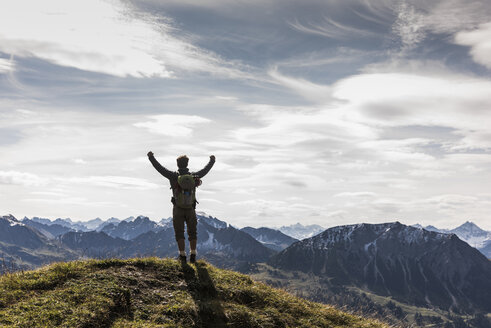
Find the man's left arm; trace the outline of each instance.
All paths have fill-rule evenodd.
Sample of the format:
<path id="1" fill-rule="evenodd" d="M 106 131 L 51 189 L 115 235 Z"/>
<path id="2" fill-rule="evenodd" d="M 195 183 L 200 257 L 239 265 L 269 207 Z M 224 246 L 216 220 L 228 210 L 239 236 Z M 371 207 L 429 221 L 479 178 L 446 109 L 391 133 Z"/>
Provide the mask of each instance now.
<path id="1" fill-rule="evenodd" d="M 204 177 L 210 170 L 213 166 L 215 162 L 215 156 L 213 155 L 211 155 L 208 163 L 203 169 L 199 171 L 194 173 L 194 175 L 200 178 Z"/>

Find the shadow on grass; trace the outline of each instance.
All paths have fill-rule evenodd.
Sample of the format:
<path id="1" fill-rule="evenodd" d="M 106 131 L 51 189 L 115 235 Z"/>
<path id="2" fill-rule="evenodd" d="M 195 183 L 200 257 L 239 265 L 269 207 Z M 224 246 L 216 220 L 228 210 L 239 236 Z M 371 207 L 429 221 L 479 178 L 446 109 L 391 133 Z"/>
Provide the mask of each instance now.
<path id="1" fill-rule="evenodd" d="M 195 326 L 204 328 L 211 327 L 227 327 L 227 319 L 219 298 L 218 293 L 208 271 L 207 265 L 199 260 L 196 264 L 196 270 L 191 266 L 187 264 L 182 264 L 183 273 L 189 291 L 193 298 L 198 310 L 199 321 Z"/>

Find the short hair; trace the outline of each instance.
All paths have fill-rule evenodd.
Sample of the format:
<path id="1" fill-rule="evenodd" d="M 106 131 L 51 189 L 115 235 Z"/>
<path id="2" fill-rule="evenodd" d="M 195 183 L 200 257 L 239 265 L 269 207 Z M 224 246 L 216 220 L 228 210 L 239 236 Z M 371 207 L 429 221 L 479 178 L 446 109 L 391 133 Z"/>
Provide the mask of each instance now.
<path id="1" fill-rule="evenodd" d="M 177 158 L 177 164 L 178 168 L 186 168 L 188 165 L 189 158 L 185 155 L 182 155 Z"/>

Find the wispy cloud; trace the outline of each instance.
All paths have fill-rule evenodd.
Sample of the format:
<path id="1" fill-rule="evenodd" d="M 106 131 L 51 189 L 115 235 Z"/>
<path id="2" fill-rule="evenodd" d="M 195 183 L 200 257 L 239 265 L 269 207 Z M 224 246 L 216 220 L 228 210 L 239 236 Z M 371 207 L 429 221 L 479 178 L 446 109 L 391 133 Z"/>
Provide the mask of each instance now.
<path id="1" fill-rule="evenodd" d="M 402 0 L 396 8 L 397 18 L 392 27 L 393 31 L 400 39 L 403 51 L 411 49 L 421 42 L 426 36 L 426 16 L 418 11 L 415 7 Z"/>
<path id="2" fill-rule="evenodd" d="M 332 100 L 332 92 L 330 87 L 325 85 L 318 85 L 304 79 L 294 78 L 289 77 L 284 75 L 279 72 L 277 68 L 274 68 L 269 71 L 269 75 L 273 78 L 273 80 L 282 85 L 294 90 L 307 99 L 312 101 L 324 103 L 328 101 Z"/>
<path id="3" fill-rule="evenodd" d="M 458 44 L 471 47 L 470 53 L 474 60 L 478 63 L 491 69 L 491 23 L 481 24 L 476 30 L 458 32 L 455 37 L 455 42 Z"/>
<path id="4" fill-rule="evenodd" d="M 9 9 L 0 11 L 0 52 L 25 57 L 37 57 L 58 65 L 72 67 L 87 71 L 103 73 L 123 77 L 127 76 L 140 77 L 172 77 L 175 70 L 206 72 L 221 74 L 239 74 L 237 70 L 227 65 L 215 54 L 195 46 L 183 35 L 179 36 L 170 19 L 153 17 L 148 14 L 136 12 L 128 2 L 117 1 L 87 0 L 82 3 L 72 0 L 49 0 L 41 2 L 35 2 L 27 0 L 20 0 L 9 4 Z"/>
<path id="5" fill-rule="evenodd" d="M 143 128 L 147 128 L 151 133 L 169 136 L 170 137 L 189 137 L 193 132 L 193 128 L 197 125 L 211 122 L 211 120 L 195 115 L 181 115 L 163 114 L 149 117 L 153 121 L 140 122 L 133 124 L 136 127 Z"/>
<path id="6" fill-rule="evenodd" d="M 15 70 L 15 62 L 12 60 L 11 60 L 4 58 L 0 58 L 0 74 L 11 72 Z"/>
<path id="7" fill-rule="evenodd" d="M 32 173 L 15 171 L 0 171 L 0 184 L 13 185 L 20 185 L 28 187 L 33 186 L 39 186 L 46 185 L 49 180 Z"/>
<path id="8" fill-rule="evenodd" d="M 91 176 L 87 177 L 83 177 L 61 178 L 55 179 L 61 182 L 68 183 L 76 183 L 99 187 L 131 189 L 144 190 L 157 189 L 159 185 L 152 183 L 140 178 L 131 177 L 123 176 Z"/>
<path id="9" fill-rule="evenodd" d="M 356 191 L 354 192 L 343 192 L 333 195 L 333 197 L 351 197 L 360 198 L 371 197 L 375 197 L 377 194 L 373 192 L 366 192 Z"/>
<path id="10" fill-rule="evenodd" d="M 314 22 L 302 23 L 297 19 L 296 19 L 288 24 L 294 29 L 301 32 L 306 33 L 323 36 L 327 38 L 337 39 L 356 38 L 360 38 L 373 37 L 377 35 L 373 32 L 347 25 L 336 21 L 331 18 L 327 17 L 323 17 L 320 22 Z"/>
<path id="11" fill-rule="evenodd" d="M 488 47 L 490 4 L 481 0 L 466 0 L 298 1 L 241 1 L 225 6 L 219 0 L 181 1 L 65 0 L 30 1 L 19 0 L 0 13 L 0 87 L 3 96 L 0 105 L 0 207 L 21 215 L 116 216 L 156 213 L 165 218 L 171 213 L 169 182 L 154 170 L 145 154 L 151 149 L 163 165 L 175 170 L 175 157 L 182 153 L 189 154 L 191 170 L 203 168 L 212 153 L 218 161 L 199 189 L 200 209 L 237 225 L 280 225 L 299 221 L 327 226 L 359 222 L 378 222 L 397 219 L 457 225 L 464 216 L 486 224 L 491 204 L 484 194 L 491 178 L 491 109 L 489 72 L 474 63 L 490 67 Z M 461 46 L 470 47 L 470 57 Z"/>

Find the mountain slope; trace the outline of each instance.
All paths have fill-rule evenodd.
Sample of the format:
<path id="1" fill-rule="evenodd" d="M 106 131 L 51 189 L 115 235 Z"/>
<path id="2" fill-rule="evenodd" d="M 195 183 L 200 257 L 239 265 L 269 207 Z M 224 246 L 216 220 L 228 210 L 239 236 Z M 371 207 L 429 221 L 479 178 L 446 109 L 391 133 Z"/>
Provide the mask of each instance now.
<path id="1" fill-rule="evenodd" d="M 37 230 L 20 222 L 11 215 L 0 217 L 0 256 L 1 262 L 0 273 L 5 270 L 19 269 L 24 268 L 32 268 L 55 261 L 68 260 L 76 259 L 76 254 L 69 250 L 64 248 L 50 240 Z"/>
<path id="2" fill-rule="evenodd" d="M 92 261 L 60 263 L 34 271 L 7 275 L 0 278 L 0 326 L 17 327 L 222 327 L 349 327 L 369 328 L 388 327 L 383 324 L 344 313 L 331 307 L 296 298 L 284 292 L 253 281 L 248 276 L 215 268 L 199 260 L 195 266 L 183 265 L 174 260 L 150 258 L 145 259 Z"/>
<path id="3" fill-rule="evenodd" d="M 58 237 L 58 241 L 67 248 L 80 252 L 80 255 L 84 256 L 100 258 L 119 257 L 123 249 L 129 245 L 129 241 L 124 240 L 120 238 L 114 238 L 103 232 L 90 231 L 86 232 L 74 232 L 72 231 Z"/>
<path id="4" fill-rule="evenodd" d="M 430 225 L 423 228 L 426 229 L 425 230 L 443 233 L 450 234 L 455 234 L 462 240 L 466 242 L 471 246 L 476 248 L 483 254 L 490 259 L 491 255 L 489 248 L 490 247 L 486 248 L 487 245 L 491 244 L 491 231 L 486 231 L 477 226 L 474 222 L 466 221 L 465 223 L 455 228 L 450 230 L 446 229 L 440 229 Z M 413 227 L 418 227 L 422 228 L 423 227 L 418 224 Z"/>
<path id="5" fill-rule="evenodd" d="M 177 246 L 172 226 L 167 221 L 162 225 L 151 221 L 146 217 L 139 217 L 135 219 L 123 221 L 117 226 L 110 224 L 103 227 L 102 231 L 69 231 L 51 240 L 34 228 L 20 222 L 12 216 L 0 217 L 0 259 L 4 257 L 10 270 L 18 269 L 26 265 L 30 268 L 55 261 L 69 260 L 86 257 L 105 258 L 113 257 L 124 258 L 148 256 L 172 257 L 177 255 Z M 275 252 L 261 244 L 248 234 L 233 227 L 224 222 L 209 216 L 198 215 L 198 244 L 199 258 L 203 258 L 220 267 L 244 271 L 253 263 L 266 261 Z M 52 228 L 71 229 L 44 219 L 34 218 L 26 222 L 35 226 L 48 229 Z M 45 256 L 37 256 L 39 252 L 46 252 Z M 53 237 L 51 233 L 43 230 L 46 235 Z M 70 221 L 58 219 L 67 225 Z M 112 232 L 115 236 L 108 235 L 106 231 Z M 93 225 L 97 224 L 100 220 L 94 220 Z M 117 237 L 133 238 L 128 240 Z"/>
<path id="6" fill-rule="evenodd" d="M 118 237 L 126 240 L 130 240 L 136 238 L 136 237 L 149 231 L 153 231 L 156 232 L 163 228 L 157 222 L 151 221 L 148 217 L 142 216 L 138 216 L 137 218 L 131 221 L 122 221 L 118 223 L 111 223 L 104 226 L 99 230 L 104 232 L 112 237 Z"/>
<path id="7" fill-rule="evenodd" d="M 491 263 L 478 251 L 452 234 L 443 234 L 406 226 L 397 222 L 382 224 L 361 224 L 331 228 L 316 236 L 294 244 L 273 257 L 269 264 L 282 269 L 303 271 L 329 278 L 333 285 L 351 285 L 360 287 L 380 295 L 389 296 L 406 303 L 419 306 L 438 307 L 445 310 L 451 309 L 457 312 L 479 310 L 491 312 L 491 302 L 488 293 L 491 288 Z"/>
<path id="8" fill-rule="evenodd" d="M 491 260 L 491 240 L 488 240 L 485 245 L 480 249 L 479 249 L 481 253 L 483 253 L 487 258 Z"/>
<path id="9" fill-rule="evenodd" d="M 280 251 L 286 248 L 298 240 L 287 235 L 278 230 L 273 229 L 264 227 L 258 228 L 249 227 L 245 227 L 240 230 L 247 233 L 253 237 L 265 246 L 275 251 Z"/>
<path id="10" fill-rule="evenodd" d="M 54 239 L 54 238 L 70 231 L 73 231 L 73 229 L 57 224 L 48 224 L 42 223 L 38 221 L 31 220 L 25 217 L 22 221 L 23 224 L 30 226 L 34 228 L 50 239 Z"/>
<path id="11" fill-rule="evenodd" d="M 261 244 L 252 237 L 246 233 L 228 225 L 222 221 L 199 216 L 197 229 L 198 233 L 197 247 L 198 251 L 198 257 L 206 259 L 213 264 L 225 268 L 240 270 L 247 267 L 250 263 L 257 262 L 266 261 L 274 252 Z M 131 240 L 127 247 L 122 251 L 121 256 L 127 258 L 137 256 L 158 256 L 160 257 L 177 256 L 177 247 L 173 227 L 168 227 L 156 232 L 150 231 Z"/>
<path id="12" fill-rule="evenodd" d="M 479 249 L 483 247 L 487 241 L 491 241 L 491 232 L 486 231 L 482 229 L 472 222 L 468 221 L 460 226 L 449 231 L 449 233 L 453 233 L 457 235 L 461 239 L 465 241 L 470 245 L 474 247 Z"/>

